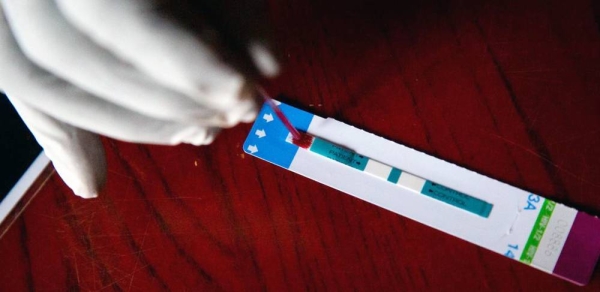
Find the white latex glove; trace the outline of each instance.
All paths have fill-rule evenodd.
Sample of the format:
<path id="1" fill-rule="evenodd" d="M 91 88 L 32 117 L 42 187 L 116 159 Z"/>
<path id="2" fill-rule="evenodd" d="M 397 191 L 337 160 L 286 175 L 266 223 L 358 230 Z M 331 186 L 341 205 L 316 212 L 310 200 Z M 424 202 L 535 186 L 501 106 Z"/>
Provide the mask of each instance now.
<path id="1" fill-rule="evenodd" d="M 96 197 L 106 175 L 104 152 L 98 134 L 125 141 L 169 145 L 184 143 L 203 145 L 211 143 L 219 129 L 250 121 L 256 117 L 257 105 L 250 89 L 251 80 L 237 68 L 254 68 L 260 75 L 271 76 L 278 72 L 277 62 L 262 39 L 252 39 L 252 35 L 239 38 L 251 64 L 236 66 L 224 61 L 214 42 L 220 31 L 208 30 L 199 36 L 183 29 L 172 21 L 158 15 L 151 1 L 138 0 L 0 0 L 0 90 L 5 92 L 54 165 L 57 171 L 69 187 L 78 195 L 84 198 Z"/>

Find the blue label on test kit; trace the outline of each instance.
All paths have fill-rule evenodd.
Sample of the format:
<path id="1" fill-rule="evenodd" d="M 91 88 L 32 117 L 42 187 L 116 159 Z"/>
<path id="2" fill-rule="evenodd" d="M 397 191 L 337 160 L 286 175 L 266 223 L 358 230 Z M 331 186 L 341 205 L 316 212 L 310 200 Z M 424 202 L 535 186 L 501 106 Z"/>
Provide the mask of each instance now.
<path id="1" fill-rule="evenodd" d="M 328 158 L 344 164 L 362 171 L 364 170 L 366 166 L 369 159 L 350 150 L 339 146 L 325 140 L 315 137 L 313 142 L 310 148 L 310 151 L 319 154 Z"/>
<path id="2" fill-rule="evenodd" d="M 289 132 L 270 107 L 265 103 L 258 115 L 249 135 L 246 140 L 243 147 L 244 151 L 282 167 L 288 169 L 298 149 L 296 145 L 286 142 L 286 138 Z M 295 128 L 301 131 L 307 131 L 308 127 L 313 119 L 314 115 L 282 103 L 278 106 L 288 118 Z"/>
<path id="3" fill-rule="evenodd" d="M 449 188 L 439 184 L 428 181 L 427 180 L 421 191 L 422 194 L 444 202 L 462 209 L 479 215 L 486 218 L 488 217 L 492 209 L 493 205 L 484 201 Z"/>

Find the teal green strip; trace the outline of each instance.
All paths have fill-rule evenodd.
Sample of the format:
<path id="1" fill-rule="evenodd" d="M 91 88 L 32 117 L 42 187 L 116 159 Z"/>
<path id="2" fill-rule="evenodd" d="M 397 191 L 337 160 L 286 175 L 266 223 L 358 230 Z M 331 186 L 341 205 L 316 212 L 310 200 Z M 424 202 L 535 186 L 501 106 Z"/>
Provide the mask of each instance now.
<path id="1" fill-rule="evenodd" d="M 396 168 L 392 168 L 392 169 L 387 179 L 390 182 L 395 183 L 393 184 L 397 183 L 402 172 L 402 171 Z"/>
<path id="2" fill-rule="evenodd" d="M 427 180 L 421 191 L 422 194 L 470 212 L 486 218 L 490 215 L 493 205 L 481 200 L 438 184 L 428 181 Z"/>
<path id="3" fill-rule="evenodd" d="M 547 225 L 549 222 L 556 205 L 556 203 L 550 200 L 545 199 L 534 224 L 520 259 L 520 261 L 527 264 L 531 263 L 537 251 L 540 242 L 545 232 Z"/>
<path id="4" fill-rule="evenodd" d="M 482 204 L 482 206 L 479 215 L 486 218 L 489 217 L 490 214 L 493 207 L 493 205 L 486 202 L 483 202 L 486 204 Z"/>
<path id="5" fill-rule="evenodd" d="M 315 137 L 315 138 L 309 150 L 313 152 L 344 164 L 362 171 L 364 170 L 369 159 L 350 150 L 345 148 L 343 148 L 325 140 Z"/>

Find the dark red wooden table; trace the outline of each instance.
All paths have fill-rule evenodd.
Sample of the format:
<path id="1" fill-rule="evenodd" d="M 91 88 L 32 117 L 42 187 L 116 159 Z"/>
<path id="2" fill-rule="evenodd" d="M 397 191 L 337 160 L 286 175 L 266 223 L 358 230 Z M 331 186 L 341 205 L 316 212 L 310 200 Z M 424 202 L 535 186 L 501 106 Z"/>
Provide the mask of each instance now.
<path id="1" fill-rule="evenodd" d="M 0 291 L 41 290 L 171 290 L 175 291 L 232 290 L 343 290 L 378 291 L 401 290 L 524 290 L 545 291 L 578 289 L 574 285 L 379 208 L 244 154 L 240 147 L 250 126 L 242 125 L 224 133 L 209 147 L 162 147 L 127 144 L 106 139 L 109 170 L 108 186 L 98 199 L 84 200 L 74 197 L 58 176 L 54 174 L 0 240 Z M 285 60 L 285 72 L 269 86 L 271 91 L 287 94 L 286 101 L 320 115 L 332 117 L 470 169 L 596 215 L 600 214 L 600 0 L 544 1 L 413 1 L 409 4 L 380 4 L 370 1 L 272 1 L 270 11 Z M 587 289 L 600 291 L 600 275 L 597 271 Z"/>

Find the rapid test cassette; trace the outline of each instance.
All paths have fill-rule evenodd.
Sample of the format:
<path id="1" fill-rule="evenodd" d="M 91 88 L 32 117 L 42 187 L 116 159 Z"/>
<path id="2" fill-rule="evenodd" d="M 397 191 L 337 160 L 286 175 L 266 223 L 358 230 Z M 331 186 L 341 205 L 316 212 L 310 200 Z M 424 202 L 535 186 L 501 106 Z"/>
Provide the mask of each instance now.
<path id="1" fill-rule="evenodd" d="M 600 253 L 600 220 L 595 217 L 466 169 L 329 118 L 323 118 L 282 103 L 276 103 L 297 129 L 307 134 L 301 140 L 294 141 L 287 130 L 268 105 L 263 106 L 243 146 L 247 153 L 381 207 L 515 260 L 583 286 L 589 282 Z"/>

